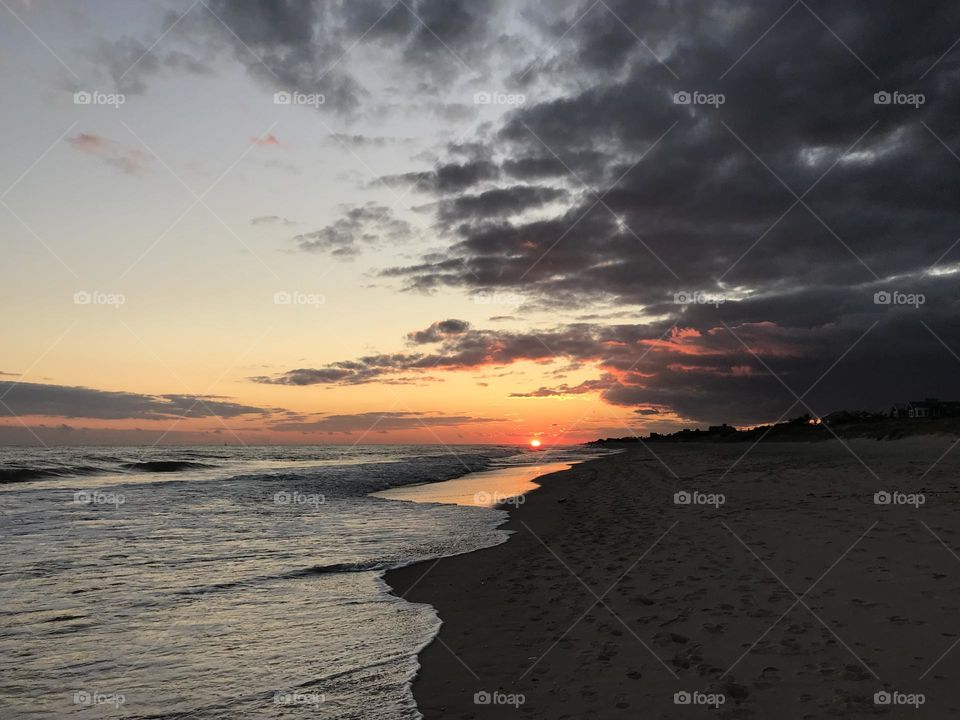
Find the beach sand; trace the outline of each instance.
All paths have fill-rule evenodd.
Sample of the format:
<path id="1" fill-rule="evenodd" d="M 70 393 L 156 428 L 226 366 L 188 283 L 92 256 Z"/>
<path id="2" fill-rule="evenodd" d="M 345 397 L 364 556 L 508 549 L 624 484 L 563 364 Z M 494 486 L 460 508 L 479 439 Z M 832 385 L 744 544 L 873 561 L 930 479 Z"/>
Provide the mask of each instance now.
<path id="1" fill-rule="evenodd" d="M 443 622 L 438 638 L 420 654 L 421 669 L 412 688 L 424 718 L 668 718 L 707 717 L 752 718 L 892 717 L 957 718 L 960 705 L 960 448 L 940 459 L 956 439 L 927 437 L 888 442 L 874 441 L 762 444 L 749 451 L 745 444 L 649 444 L 544 477 L 504 527 L 513 533 L 505 545 L 389 572 L 385 579 L 405 600 L 433 605 Z M 875 504 L 878 491 L 923 493 L 924 498 L 898 497 L 907 504 Z M 699 492 L 715 504 L 675 504 L 678 491 Z M 891 704 L 876 704 L 876 692 L 890 692 Z"/>

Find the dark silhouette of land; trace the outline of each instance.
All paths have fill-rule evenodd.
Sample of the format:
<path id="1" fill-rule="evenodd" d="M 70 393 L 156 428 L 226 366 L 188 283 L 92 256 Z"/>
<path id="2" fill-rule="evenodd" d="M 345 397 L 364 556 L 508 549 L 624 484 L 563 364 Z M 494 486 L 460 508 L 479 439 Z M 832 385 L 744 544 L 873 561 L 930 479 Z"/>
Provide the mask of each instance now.
<path id="1" fill-rule="evenodd" d="M 653 432 L 647 437 L 637 436 L 599 439 L 586 444 L 600 446 L 646 442 L 756 442 L 760 439 L 781 442 L 860 438 L 884 440 L 889 440 L 922 435 L 960 435 L 960 416 L 912 417 L 862 411 L 837 411 L 821 418 L 804 415 L 770 425 L 763 425 L 747 429 L 738 429 L 728 425 L 712 426 L 706 429 L 686 428 L 673 433 L 665 434 Z"/>

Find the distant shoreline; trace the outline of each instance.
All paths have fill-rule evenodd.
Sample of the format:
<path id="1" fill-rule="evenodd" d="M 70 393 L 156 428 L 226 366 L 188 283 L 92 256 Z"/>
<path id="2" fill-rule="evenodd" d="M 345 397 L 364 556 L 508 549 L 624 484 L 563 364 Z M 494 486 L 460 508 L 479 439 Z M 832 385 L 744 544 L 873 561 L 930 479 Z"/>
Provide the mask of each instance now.
<path id="1" fill-rule="evenodd" d="M 808 415 L 792 420 L 740 430 L 730 427 L 720 430 L 685 429 L 669 434 L 652 433 L 645 437 L 630 436 L 617 438 L 606 438 L 588 442 L 589 446 L 619 445 L 646 442 L 662 443 L 667 442 L 756 442 L 761 439 L 772 442 L 809 442 L 858 438 L 880 440 L 893 440 L 911 437 L 943 435 L 960 436 L 960 417 L 917 418 L 861 417 L 853 416 L 817 422 L 812 422 Z"/>

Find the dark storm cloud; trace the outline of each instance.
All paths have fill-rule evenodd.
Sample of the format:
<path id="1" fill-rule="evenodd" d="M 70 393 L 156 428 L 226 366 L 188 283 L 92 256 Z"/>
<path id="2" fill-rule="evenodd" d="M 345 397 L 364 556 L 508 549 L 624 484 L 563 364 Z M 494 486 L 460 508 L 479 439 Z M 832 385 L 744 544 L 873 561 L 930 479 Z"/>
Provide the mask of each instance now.
<path id="1" fill-rule="evenodd" d="M 272 425 L 271 429 L 286 432 L 301 432 L 305 433 L 324 432 L 329 434 L 363 432 L 383 433 L 400 430 L 414 430 L 441 427 L 451 427 L 496 422 L 496 419 L 426 413 L 390 411 L 386 412 L 369 412 L 352 414 L 329 415 L 301 422 L 283 422 Z"/>
<path id="2" fill-rule="evenodd" d="M 526 2 L 515 10 L 531 28 L 522 52 L 501 52 L 507 75 L 529 98 L 471 136 L 450 145 L 433 170 L 387 175 L 381 182 L 425 194 L 448 247 L 381 273 L 411 290 L 519 293 L 538 309 L 593 310 L 592 303 L 638 315 L 632 324 L 581 323 L 512 333 L 440 322 L 409 334 L 410 352 L 373 354 L 252 380 L 281 385 L 351 385 L 375 382 L 419 382 L 432 370 L 473 372 L 520 362 L 571 362 L 596 371 L 596 378 L 581 384 L 516 388 L 520 400 L 596 391 L 607 403 L 707 422 L 753 423 L 807 410 L 775 376 L 801 394 L 829 371 L 805 400 L 821 413 L 841 407 L 877 407 L 912 396 L 960 396 L 960 331 L 955 320 L 960 304 L 957 184 L 960 180 L 960 45 L 960 4 L 937 0 L 917 5 L 894 0 L 784 3 L 585 0 L 559 9 L 547 2 Z M 218 2 L 211 5 L 254 52 L 229 39 L 237 59 L 274 88 L 326 93 L 337 108 L 354 111 L 365 98 L 363 84 L 342 65 L 329 70 L 346 43 L 374 26 L 364 40 L 395 54 L 428 112 L 454 123 L 477 109 L 431 93 L 448 79 L 471 79 L 489 69 L 483 53 L 503 48 L 517 28 L 493 25 L 491 5 L 428 0 L 405 7 L 384 2 Z M 301 248 L 348 254 L 379 233 L 349 214 L 329 227 L 297 237 Z M 915 105 L 875 102 L 877 92 L 923 94 Z M 876 293 L 922 294 L 919 305 L 875 302 Z M 676 100 L 700 93 L 723 95 L 714 105 Z M 438 36 L 473 69 L 466 68 L 437 40 Z"/>
<path id="3" fill-rule="evenodd" d="M 585 2 L 562 23 L 541 8 L 532 11 L 544 33 L 562 41 L 539 61 L 516 71 L 530 88 L 546 83 L 560 89 L 543 102 L 529 102 L 507 114 L 485 150 L 473 148 L 469 157 L 483 158 L 485 172 L 443 186 L 432 173 L 420 187 L 441 197 L 434 207 L 438 221 L 455 234 L 446 252 L 382 272 L 416 290 L 521 291 L 535 306 L 574 309 L 594 301 L 637 307 L 658 321 L 635 326 L 633 346 L 556 354 L 624 373 L 668 321 L 697 334 L 697 353 L 689 353 L 688 340 L 657 347 L 638 363 L 644 375 L 597 388 L 609 403 L 671 408 L 685 418 L 753 422 L 777 416 L 795 399 L 722 325 L 745 329 L 751 349 L 801 393 L 869 328 L 874 328 L 856 349 L 856 363 L 831 370 L 832 401 L 813 393 L 820 410 L 843 406 L 877 407 L 908 395 L 960 393 L 952 350 L 960 353 L 960 339 L 950 319 L 960 306 L 955 264 L 959 263 L 960 209 L 955 202 L 960 131 L 953 120 L 960 109 L 960 51 L 951 52 L 960 22 L 960 5 L 937 1 L 921 7 L 896 2 L 795 4 L 771 30 L 786 8 L 762 3 L 608 3 L 609 9 Z M 525 221 L 516 219 L 524 197 L 502 179 L 521 179 L 525 193 L 567 189 L 564 206 L 553 215 Z M 925 296 L 919 309 L 876 304 L 873 294 L 896 290 Z M 876 92 L 922 93 L 925 100 L 914 105 L 876 103 Z M 722 93 L 716 106 L 674 101 L 678 92 Z M 574 392 L 570 386 L 519 391 L 518 395 L 540 397 Z M 583 336 L 582 327 L 538 333 L 542 340 Z M 472 330 L 459 340 L 496 344 L 483 331 Z M 699 293 L 721 298 L 720 303 L 676 302 Z M 441 366 L 459 350 L 448 339 Z M 402 178 L 411 183 L 425 178 L 412 172 Z M 497 336 L 516 346 L 517 336 Z"/>
<path id="4" fill-rule="evenodd" d="M 274 410 L 236 403 L 220 397 L 170 394 L 156 396 L 125 392 L 95 390 L 90 388 L 21 382 L 0 382 L 0 417 L 39 416 L 81 418 L 163 420 L 184 417 L 188 418 L 221 417 L 228 418 L 246 415 L 268 415 Z"/>
<path id="5" fill-rule="evenodd" d="M 960 331 L 953 320 L 960 306 L 952 300 L 935 307 L 875 305 L 872 292 L 866 293 L 841 321 L 822 324 L 775 324 L 748 302 L 728 302 L 715 309 L 691 305 L 679 323 L 653 322 L 643 325 L 570 325 L 534 333 L 484 330 L 460 325 L 442 332 L 443 321 L 410 337 L 435 346 L 432 351 L 369 356 L 316 369 L 295 371 L 256 381 L 280 384 L 358 384 L 419 378 L 428 370 L 478 372 L 519 362 L 574 364 L 578 368 L 593 368 L 598 377 L 576 384 L 514 391 L 513 398 L 545 398 L 597 392 L 606 403 L 657 411 L 649 416 L 673 414 L 690 421 L 750 424 L 808 412 L 823 414 L 842 407 L 884 410 L 898 399 L 930 395 L 949 397 L 960 394 L 960 360 L 951 349 L 960 347 Z"/>
<path id="6" fill-rule="evenodd" d="M 410 237 L 411 229 L 408 223 L 395 217 L 390 208 L 370 201 L 364 205 L 347 209 L 337 221 L 318 230 L 298 235 L 292 238 L 298 250 L 310 252 L 328 252 L 335 256 L 351 256 L 359 254 L 364 246 L 371 246 L 384 241 L 396 241 Z"/>
<path id="7" fill-rule="evenodd" d="M 409 187 L 419 191 L 445 194 L 461 192 L 487 181 L 492 181 L 499 177 L 499 168 L 492 162 L 485 160 L 475 160 L 462 163 L 450 163 L 441 165 L 432 170 L 424 172 L 413 172 L 382 177 L 377 181 L 392 186 Z"/>
<path id="8" fill-rule="evenodd" d="M 462 195 L 452 199 L 442 201 L 437 209 L 437 217 L 443 223 L 459 223 L 467 219 L 481 220 L 491 217 L 516 215 L 566 197 L 568 192 L 559 188 L 535 187 L 518 185 L 490 190 L 474 195 Z"/>
<path id="9" fill-rule="evenodd" d="M 957 57 L 946 56 L 922 82 L 919 78 L 954 42 L 960 9 L 942 2 L 934 14 L 901 4 L 810 4 L 869 67 L 865 66 L 801 4 L 735 65 L 783 10 L 746 2 L 717 8 L 679 3 L 622 3 L 594 9 L 570 33 L 559 60 L 544 63 L 541 74 L 578 74 L 595 80 L 549 101 L 517 108 L 498 131 L 497 145 L 509 152 L 501 167 L 508 175 L 583 183 L 590 188 L 553 219 L 515 224 L 501 221 L 510 213 L 491 210 L 482 223 L 453 197 L 440 206 L 444 222 L 458 226 L 460 238 L 444 260 L 390 270 L 416 287 L 520 285 L 547 296 L 603 293 L 618 300 L 647 304 L 686 285 L 716 289 L 719 281 L 762 289 L 856 283 L 926 268 L 955 238 L 960 218 L 952 199 L 951 182 L 960 179 L 960 165 L 924 125 L 934 129 L 949 147 L 957 146 L 960 135 L 949 119 L 958 109 L 960 74 Z M 927 101 L 918 108 L 874 104 L 875 91 L 925 92 Z M 675 104 L 676 91 L 723 92 L 726 102 L 719 107 Z M 666 66 L 624 29 L 620 20 L 642 32 Z M 898 32 L 875 18 L 887 11 Z M 808 197 L 789 208 L 823 176 Z"/>

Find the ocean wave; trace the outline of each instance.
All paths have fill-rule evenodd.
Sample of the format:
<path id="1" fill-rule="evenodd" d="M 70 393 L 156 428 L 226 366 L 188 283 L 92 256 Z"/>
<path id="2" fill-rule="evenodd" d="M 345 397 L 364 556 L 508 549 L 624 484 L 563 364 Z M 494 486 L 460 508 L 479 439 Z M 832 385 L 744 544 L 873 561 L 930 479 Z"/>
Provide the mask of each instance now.
<path id="1" fill-rule="evenodd" d="M 217 467 L 214 465 L 192 461 L 179 461 L 155 460 L 153 461 L 131 462 L 121 464 L 120 466 L 123 470 L 151 473 L 176 472 L 192 469 L 205 469 Z"/>
<path id="2" fill-rule="evenodd" d="M 69 466 L 58 468 L 22 467 L 0 468 L 0 485 L 25 482 L 49 478 L 66 477 L 84 475 L 90 475 L 103 472 L 103 468 L 92 466 Z"/>

